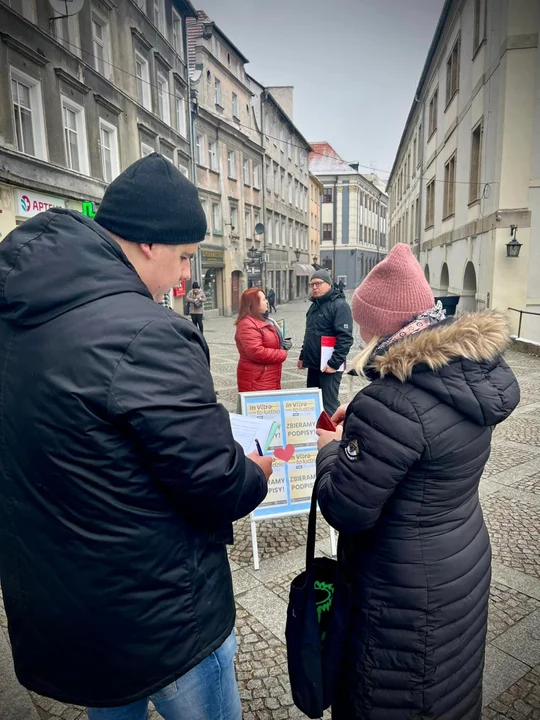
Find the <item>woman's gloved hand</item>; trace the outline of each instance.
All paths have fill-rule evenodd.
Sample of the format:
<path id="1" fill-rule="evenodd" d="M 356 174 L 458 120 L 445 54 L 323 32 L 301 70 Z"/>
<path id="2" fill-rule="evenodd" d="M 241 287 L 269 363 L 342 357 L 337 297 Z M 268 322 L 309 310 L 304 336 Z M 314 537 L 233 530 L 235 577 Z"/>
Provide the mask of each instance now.
<path id="1" fill-rule="evenodd" d="M 290 350 L 292 346 L 292 342 L 290 338 L 284 338 L 282 342 L 282 345 L 284 350 L 288 351 Z"/>

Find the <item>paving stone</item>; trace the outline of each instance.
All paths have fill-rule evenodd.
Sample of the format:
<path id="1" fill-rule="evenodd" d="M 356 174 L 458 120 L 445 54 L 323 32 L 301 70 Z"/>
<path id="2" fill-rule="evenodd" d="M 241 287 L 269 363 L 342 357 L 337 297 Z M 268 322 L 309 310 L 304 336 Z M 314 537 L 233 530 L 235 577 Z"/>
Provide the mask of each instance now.
<path id="1" fill-rule="evenodd" d="M 489 496 L 483 502 L 484 516 L 490 535 L 494 558 L 509 567 L 517 569 L 528 575 L 540 578 L 540 545 L 539 512 L 537 507 L 531 506 L 524 500 L 504 498 L 499 494 Z"/>
<path id="2" fill-rule="evenodd" d="M 508 469 L 518 466 L 534 459 L 538 459 L 538 466 L 540 471 L 540 452 L 535 451 L 524 453 L 523 448 L 518 446 L 505 444 L 497 444 L 498 436 L 494 433 L 494 441 L 490 457 L 484 471 L 483 476 L 485 478 L 501 473 Z M 497 482 L 502 482 L 502 479 L 498 479 Z"/>
<path id="3" fill-rule="evenodd" d="M 271 558 L 288 552 L 296 547 L 305 547 L 307 536 L 307 515 L 261 521 L 257 523 L 257 535 L 260 561 Z M 249 519 L 244 519 L 234 524 L 234 545 L 229 547 L 229 557 L 241 566 L 253 566 L 253 561 L 251 531 Z M 321 521 L 317 523 L 317 539 L 322 540 L 328 537 L 329 533 L 328 527 L 321 517 Z"/>
<path id="4" fill-rule="evenodd" d="M 502 720 L 508 718 L 512 720 L 540 720 L 540 664 L 529 672 L 518 682 L 512 685 L 484 708 L 482 717 L 486 720 Z"/>
<path id="5" fill-rule="evenodd" d="M 512 685 L 525 676 L 530 669 L 527 665 L 512 657 L 490 644 L 486 648 L 486 662 L 483 679 L 483 705 L 488 705 L 498 698 L 499 695 L 504 692 Z"/>
<path id="6" fill-rule="evenodd" d="M 536 610 L 540 608 L 540 600 L 535 599 L 497 582 L 492 582 L 490 591 L 488 625 L 487 642 L 490 642 L 504 633 Z"/>
<path id="7" fill-rule="evenodd" d="M 531 666 L 540 665 L 540 611 L 536 610 L 511 627 L 493 641 L 493 645 L 514 657 Z"/>

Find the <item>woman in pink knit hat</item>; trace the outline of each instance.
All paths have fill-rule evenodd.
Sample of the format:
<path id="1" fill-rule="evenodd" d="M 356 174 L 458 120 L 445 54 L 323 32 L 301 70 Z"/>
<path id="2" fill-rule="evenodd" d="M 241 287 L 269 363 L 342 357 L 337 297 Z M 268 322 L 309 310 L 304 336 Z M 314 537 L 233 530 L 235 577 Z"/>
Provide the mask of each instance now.
<path id="1" fill-rule="evenodd" d="M 352 312 L 367 346 L 353 364 L 357 372 L 372 380 L 346 408 L 340 408 L 333 419 L 340 424 L 336 433 L 319 431 L 318 500 L 324 517 L 340 534 L 339 558 L 353 583 L 353 608 L 343 665 L 332 716 L 336 720 L 481 720 L 484 655 L 491 562 L 490 542 L 478 498 L 478 486 L 489 454 L 493 427 L 507 418 L 520 401 L 517 380 L 501 356 L 511 339 L 505 317 L 495 312 L 473 313 L 446 319 L 440 303 L 436 303 L 421 268 L 407 245 L 399 244 L 371 272 L 353 295 Z"/>

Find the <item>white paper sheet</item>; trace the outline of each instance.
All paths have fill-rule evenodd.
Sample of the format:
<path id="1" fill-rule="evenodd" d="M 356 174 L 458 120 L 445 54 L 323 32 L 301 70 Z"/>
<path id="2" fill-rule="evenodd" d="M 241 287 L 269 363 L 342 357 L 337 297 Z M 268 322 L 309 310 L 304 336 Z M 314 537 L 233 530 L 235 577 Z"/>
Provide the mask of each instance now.
<path id="1" fill-rule="evenodd" d="M 274 420 L 261 419 L 254 417 L 230 413 L 230 417 L 231 427 L 234 439 L 241 445 L 246 455 L 257 450 L 255 440 L 258 440 L 264 453 L 269 441 L 269 437 L 272 431 L 274 424 Z"/>

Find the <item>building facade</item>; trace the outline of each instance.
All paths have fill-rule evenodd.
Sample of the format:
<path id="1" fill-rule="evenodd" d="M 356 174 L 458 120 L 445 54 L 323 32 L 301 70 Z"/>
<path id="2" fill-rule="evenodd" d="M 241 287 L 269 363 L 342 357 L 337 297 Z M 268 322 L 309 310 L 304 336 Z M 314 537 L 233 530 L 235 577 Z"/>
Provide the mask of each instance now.
<path id="1" fill-rule="evenodd" d="M 322 185 L 320 263 L 332 273 L 335 283 L 341 279 L 350 289 L 358 286 L 371 269 L 387 255 L 387 219 L 388 197 L 382 189 L 380 180 L 374 176 L 370 179 L 358 172 L 358 164 L 348 163 L 326 142 L 311 143 L 313 149 L 309 159 L 310 172 L 317 177 Z"/>
<path id="2" fill-rule="evenodd" d="M 47 2 L 39 0 L 0 0 L 0 199 L 0 240 L 12 229 L 37 213 L 52 206 L 71 208 L 92 216 L 109 182 L 134 161 L 154 151 L 159 151 L 188 175 L 190 163 L 189 126 L 187 112 L 188 82 L 185 27 L 185 18 L 196 13 L 188 0 L 87 0 L 79 13 L 68 18 L 59 17 Z"/>
<path id="3" fill-rule="evenodd" d="M 255 116 L 252 103 L 253 94 L 245 70 L 247 59 L 204 12 L 198 11 L 198 17 L 187 21 L 193 96 L 194 138 L 196 177 L 200 197 L 207 216 L 207 237 L 200 246 L 201 283 L 207 298 L 206 315 L 219 314 L 229 315 L 237 311 L 241 294 L 251 284 L 262 285 L 262 262 L 250 263 L 249 248 L 262 245 L 254 230 L 263 220 L 263 149 L 262 138 Z"/>
<path id="4" fill-rule="evenodd" d="M 307 296 L 309 276 L 312 270 L 309 254 L 309 180 L 308 157 L 310 146 L 292 121 L 293 97 L 292 88 L 265 88 L 250 77 L 255 116 L 262 133 L 265 158 L 263 182 L 264 188 L 263 198 L 264 234 L 257 237 L 255 246 L 263 252 L 264 262 L 263 275 L 265 286 L 274 288 L 278 304 L 295 298 Z"/>
<path id="5" fill-rule="evenodd" d="M 315 175 L 310 173 L 309 180 L 309 256 L 311 264 L 315 266 L 320 264 L 320 234 L 321 230 L 320 223 L 320 216 L 321 206 L 324 188 L 322 184 Z"/>
<path id="6" fill-rule="evenodd" d="M 537 43 L 540 32 L 540 3 L 536 0 L 500 1 L 492 0 L 446 0 L 405 127 L 389 181 L 391 243 L 404 242 L 412 244 L 436 296 L 459 295 L 458 311 L 494 308 L 507 312 L 517 331 L 517 314 L 508 308 L 540 313 L 540 102 L 540 54 Z M 525 316 L 521 335 L 540 342 L 540 317 Z M 507 257 L 507 244 L 514 235 L 522 245 L 519 257 Z"/>

